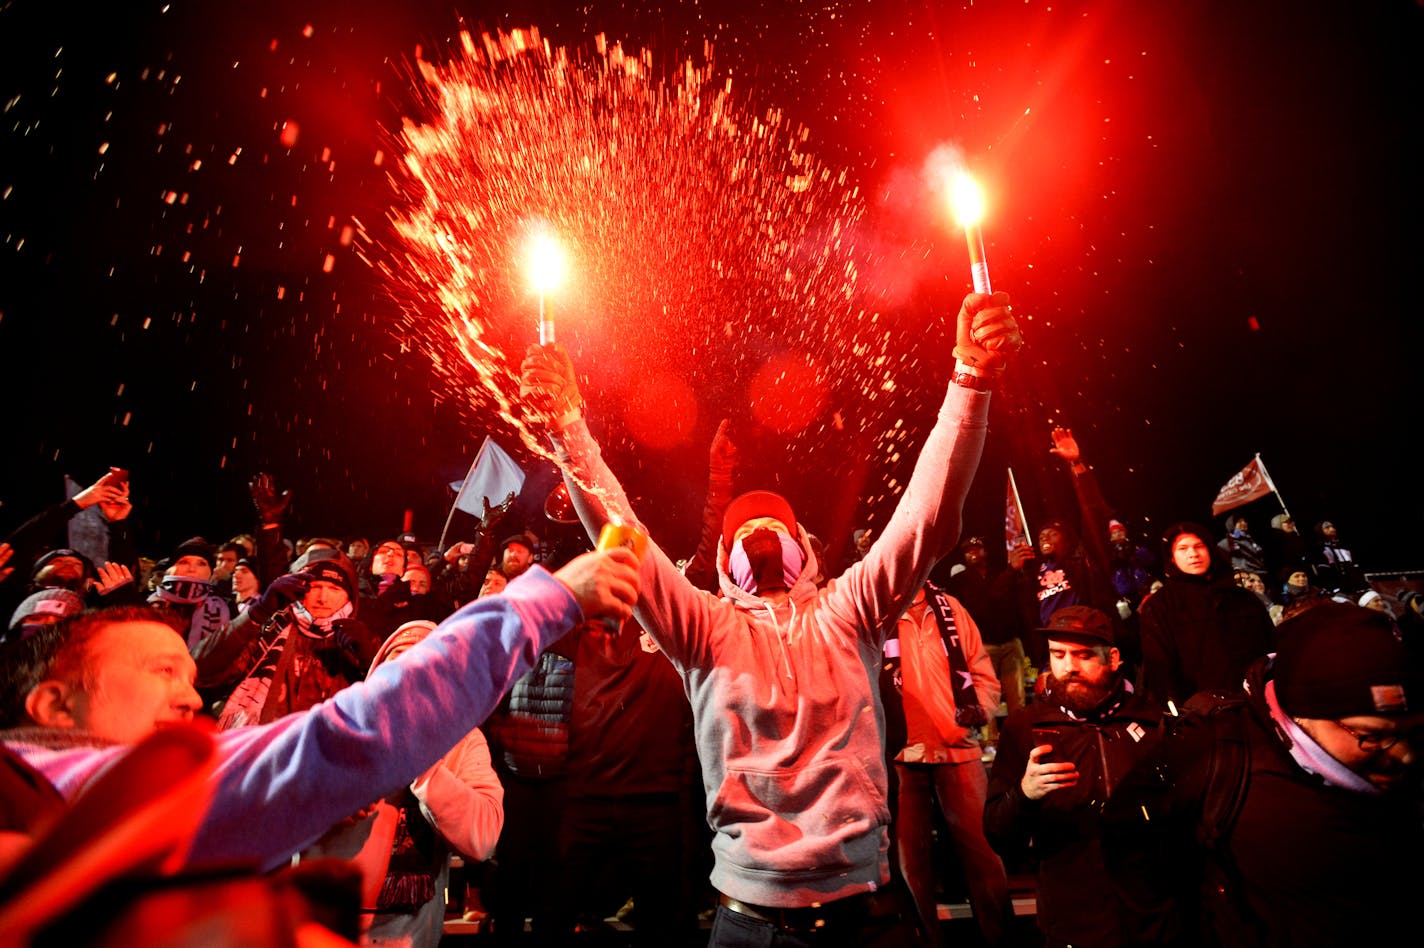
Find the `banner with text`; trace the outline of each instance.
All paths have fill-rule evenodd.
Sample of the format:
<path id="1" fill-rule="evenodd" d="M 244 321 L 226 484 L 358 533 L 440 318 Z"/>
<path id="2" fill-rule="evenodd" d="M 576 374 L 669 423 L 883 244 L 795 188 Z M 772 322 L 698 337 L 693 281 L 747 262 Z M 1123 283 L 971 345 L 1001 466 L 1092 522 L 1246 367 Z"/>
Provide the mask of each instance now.
<path id="1" fill-rule="evenodd" d="M 1266 496 L 1275 490 L 1275 486 L 1272 482 L 1258 453 L 1251 463 L 1231 478 L 1220 490 L 1213 504 L 1212 512 L 1214 516 L 1218 516 L 1224 512 Z"/>

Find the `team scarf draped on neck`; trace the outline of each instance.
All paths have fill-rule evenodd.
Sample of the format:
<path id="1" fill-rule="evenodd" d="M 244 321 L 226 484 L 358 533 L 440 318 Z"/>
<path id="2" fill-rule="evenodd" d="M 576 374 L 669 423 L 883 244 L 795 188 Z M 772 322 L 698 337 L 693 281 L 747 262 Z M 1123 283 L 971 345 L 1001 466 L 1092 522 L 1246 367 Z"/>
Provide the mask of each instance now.
<path id="1" fill-rule="evenodd" d="M 227 699 L 219 716 L 219 728 L 223 730 L 260 723 L 265 719 L 263 714 L 274 679 L 290 674 L 290 657 L 286 656 L 288 637 L 295 631 L 306 638 L 320 640 L 332 636 L 332 622 L 350 616 L 355 609 L 350 601 L 328 618 L 315 620 L 300 602 L 273 616 L 264 629 L 264 635 L 275 630 L 275 635 L 253 666 Z M 284 657 L 288 658 L 286 673 L 278 673 Z"/>
<path id="2" fill-rule="evenodd" d="M 207 637 L 227 625 L 232 617 L 228 601 L 213 594 L 211 581 L 191 577 L 165 576 L 148 601 L 162 608 L 166 607 L 181 615 L 190 606 L 189 627 L 186 638 L 190 651 Z"/>

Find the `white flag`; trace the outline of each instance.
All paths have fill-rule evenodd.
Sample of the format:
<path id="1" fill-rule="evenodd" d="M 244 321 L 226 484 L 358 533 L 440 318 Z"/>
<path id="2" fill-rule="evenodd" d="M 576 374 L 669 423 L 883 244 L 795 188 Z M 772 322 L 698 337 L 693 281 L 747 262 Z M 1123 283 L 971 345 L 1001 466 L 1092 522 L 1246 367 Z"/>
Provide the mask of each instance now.
<path id="1" fill-rule="evenodd" d="M 484 516 L 484 501 L 487 497 L 492 506 L 500 504 L 511 491 L 517 496 L 521 492 L 526 474 L 499 445 L 487 435 L 466 478 L 462 481 L 451 482 L 450 486 L 456 493 L 454 507 L 476 517 Z"/>

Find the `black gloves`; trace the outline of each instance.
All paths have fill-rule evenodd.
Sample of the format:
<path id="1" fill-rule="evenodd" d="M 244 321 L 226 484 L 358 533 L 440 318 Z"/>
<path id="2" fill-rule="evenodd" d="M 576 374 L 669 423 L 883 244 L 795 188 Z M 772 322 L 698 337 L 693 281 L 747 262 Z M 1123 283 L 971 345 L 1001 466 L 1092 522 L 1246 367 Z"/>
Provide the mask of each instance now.
<path id="1" fill-rule="evenodd" d="M 272 581 L 249 609 L 252 620 L 264 625 L 275 615 L 304 597 L 309 587 L 310 578 L 303 573 L 283 575 Z"/>

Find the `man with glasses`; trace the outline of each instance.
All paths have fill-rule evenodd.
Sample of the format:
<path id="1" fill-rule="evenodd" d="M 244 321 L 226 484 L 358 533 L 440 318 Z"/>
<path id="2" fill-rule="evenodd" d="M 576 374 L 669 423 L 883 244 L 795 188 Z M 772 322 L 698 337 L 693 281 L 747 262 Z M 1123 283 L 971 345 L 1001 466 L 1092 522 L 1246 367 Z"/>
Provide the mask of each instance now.
<path id="1" fill-rule="evenodd" d="M 1420 757 L 1424 743 L 1424 677 L 1385 615 L 1356 605 L 1324 600 L 1279 625 L 1279 650 L 1255 662 L 1248 673 L 1244 699 L 1188 702 L 1211 707 L 1202 714 L 1188 714 L 1161 746 L 1130 773 L 1104 811 L 1104 851 L 1116 887 L 1132 915 L 1131 943 L 1154 942 L 1166 945 L 1326 945 L 1383 943 L 1397 931 L 1406 907 L 1424 890 Z"/>
<path id="2" fill-rule="evenodd" d="M 364 621 L 372 632 L 377 642 L 383 641 L 403 624 L 414 619 L 428 618 L 412 608 L 412 590 L 408 581 L 403 578 L 407 571 L 413 546 L 400 539 L 387 539 L 378 543 L 372 552 L 368 591 L 363 592 L 360 599 L 360 610 Z"/>

